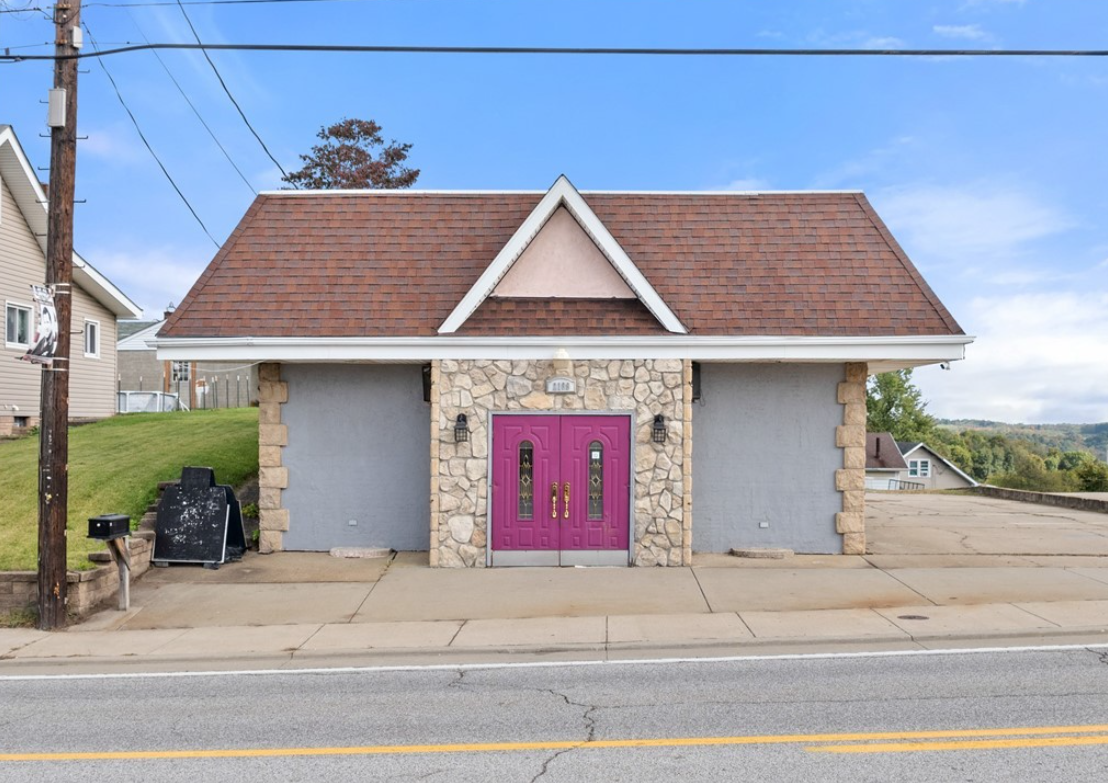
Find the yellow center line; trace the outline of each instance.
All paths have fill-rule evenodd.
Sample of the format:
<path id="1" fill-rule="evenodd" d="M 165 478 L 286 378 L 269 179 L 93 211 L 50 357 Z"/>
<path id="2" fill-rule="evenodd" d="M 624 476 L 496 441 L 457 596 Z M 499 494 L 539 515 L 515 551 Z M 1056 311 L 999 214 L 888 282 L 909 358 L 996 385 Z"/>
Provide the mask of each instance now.
<path id="1" fill-rule="evenodd" d="M 1062 737 L 1047 737 L 1001 740 L 981 740 L 946 742 L 892 743 L 861 745 L 838 745 L 820 746 L 805 748 L 807 752 L 850 754 L 966 750 L 975 750 L 1102 745 L 1108 744 L 1108 735 L 1104 736 Z"/>
<path id="2" fill-rule="evenodd" d="M 805 749 L 834 752 L 894 752 L 869 749 L 947 749 L 942 746 L 975 746 L 968 738 L 1032 737 L 1038 735 L 1105 734 L 1097 737 L 1058 737 L 1008 740 L 992 739 L 978 744 L 999 743 L 996 747 L 1031 747 L 1036 746 L 1002 743 L 1079 744 L 1108 744 L 1108 725 L 1080 725 L 1074 726 L 1023 727 L 987 729 L 913 731 L 903 732 L 840 733 L 596 740 L 590 741 L 555 741 L 352 746 L 348 747 L 236 748 L 220 749 L 9 753 L 0 753 L 0 762 L 34 761 L 146 760 L 377 755 L 535 751 L 574 749 L 605 749 L 824 743 L 902 741 L 898 743 L 863 745 L 833 745 Z M 953 739 L 961 741 L 946 743 L 909 743 L 904 741 Z"/>

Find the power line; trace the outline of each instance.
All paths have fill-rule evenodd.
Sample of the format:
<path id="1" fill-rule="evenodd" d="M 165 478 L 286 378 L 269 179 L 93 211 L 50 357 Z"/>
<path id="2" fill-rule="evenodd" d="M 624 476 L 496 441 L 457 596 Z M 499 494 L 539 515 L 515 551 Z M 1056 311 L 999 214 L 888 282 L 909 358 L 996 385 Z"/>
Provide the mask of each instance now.
<path id="1" fill-rule="evenodd" d="M 266 154 L 280 171 L 283 177 L 288 177 L 287 173 L 270 151 L 260 136 L 251 124 L 239 104 L 231 93 L 219 71 L 204 46 L 181 0 L 177 0 L 177 4 L 199 46 L 203 52 L 205 58 L 211 67 L 224 91 L 238 112 L 243 121 L 254 136 Z"/>
<path id="2" fill-rule="evenodd" d="M 257 194 L 256 190 L 236 164 L 202 116 L 156 50 L 150 51 L 155 57 L 207 132 L 233 168 L 252 193 Z M 132 22 L 142 37 L 146 40 L 146 35 L 139 26 L 133 15 L 129 14 Z"/>
<path id="3" fill-rule="evenodd" d="M 51 15 L 47 8 L 30 6 L 19 8 L 6 8 L 0 9 L 0 14 L 41 13 L 46 19 L 51 19 Z"/>
<path id="4" fill-rule="evenodd" d="M 1052 49 L 886 49 L 775 49 L 753 48 L 608 48 L 586 47 L 491 47 L 403 45 L 395 46 L 373 45 L 251 44 L 209 44 L 155 43 L 106 49 L 96 54 L 0 56 L 2 61 L 84 59 L 154 49 L 260 52 L 423 54 L 535 55 L 633 56 L 712 57 L 753 57 L 768 56 L 809 57 L 969 57 L 980 58 L 1039 57 L 1108 57 L 1108 50 Z"/>
<path id="5" fill-rule="evenodd" d="M 330 2 L 362 2 L 366 0 L 184 0 L 183 5 L 239 5 L 262 4 L 307 3 Z M 94 7 L 117 8 L 154 7 L 175 6 L 179 4 L 171 0 L 163 0 L 151 2 L 121 3 L 95 2 L 82 4 L 84 8 Z"/>
<path id="6" fill-rule="evenodd" d="M 101 58 L 97 60 L 111 84 L 118 99 L 130 118 L 140 138 L 174 189 L 205 233 L 217 248 L 221 247 L 220 243 L 213 237 L 198 214 L 167 170 L 164 164 L 155 152 L 141 129 L 134 115 L 124 99 L 117 84 Z M 84 25 L 94 50 L 98 49 L 96 42 L 86 22 Z M 94 52 L 93 56 L 97 56 Z"/>

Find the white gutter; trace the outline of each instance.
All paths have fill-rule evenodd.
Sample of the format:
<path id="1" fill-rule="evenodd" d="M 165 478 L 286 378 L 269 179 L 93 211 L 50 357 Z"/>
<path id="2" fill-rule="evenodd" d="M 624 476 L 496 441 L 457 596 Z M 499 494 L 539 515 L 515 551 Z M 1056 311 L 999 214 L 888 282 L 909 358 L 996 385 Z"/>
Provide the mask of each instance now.
<path id="1" fill-rule="evenodd" d="M 562 348 L 574 359 L 685 359 L 727 362 L 872 362 L 871 372 L 964 359 L 964 348 L 975 338 L 963 335 L 891 337 L 732 337 L 667 335 L 661 336 L 577 337 L 405 337 L 389 338 L 345 337 L 323 338 L 293 337 L 165 338 L 149 341 L 156 346 L 158 360 L 213 360 L 297 362 L 419 362 L 437 359 L 496 359 L 521 360 L 551 359 Z"/>

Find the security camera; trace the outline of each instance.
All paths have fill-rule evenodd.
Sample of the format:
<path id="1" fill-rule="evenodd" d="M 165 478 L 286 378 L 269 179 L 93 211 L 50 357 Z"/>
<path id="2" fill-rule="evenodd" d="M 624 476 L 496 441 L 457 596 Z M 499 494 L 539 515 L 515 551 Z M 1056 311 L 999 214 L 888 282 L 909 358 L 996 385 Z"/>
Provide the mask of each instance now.
<path id="1" fill-rule="evenodd" d="M 941 370 L 950 370 L 951 366 L 949 362 L 943 362 L 939 364 Z"/>

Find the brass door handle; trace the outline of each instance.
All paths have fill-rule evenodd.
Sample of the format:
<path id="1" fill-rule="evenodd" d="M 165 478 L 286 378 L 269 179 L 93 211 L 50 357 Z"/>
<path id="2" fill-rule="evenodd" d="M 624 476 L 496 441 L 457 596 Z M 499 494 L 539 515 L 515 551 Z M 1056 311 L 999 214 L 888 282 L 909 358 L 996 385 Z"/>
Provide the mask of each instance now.
<path id="1" fill-rule="evenodd" d="M 556 519 L 557 515 L 558 484 L 558 483 L 554 481 L 551 485 L 551 518 Z"/>
<path id="2" fill-rule="evenodd" d="M 564 518 L 568 519 L 570 515 L 570 493 L 571 491 L 569 482 L 565 482 L 563 494 L 564 512 Z"/>

